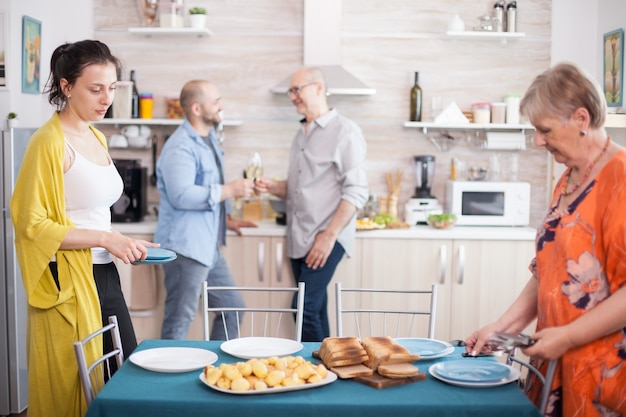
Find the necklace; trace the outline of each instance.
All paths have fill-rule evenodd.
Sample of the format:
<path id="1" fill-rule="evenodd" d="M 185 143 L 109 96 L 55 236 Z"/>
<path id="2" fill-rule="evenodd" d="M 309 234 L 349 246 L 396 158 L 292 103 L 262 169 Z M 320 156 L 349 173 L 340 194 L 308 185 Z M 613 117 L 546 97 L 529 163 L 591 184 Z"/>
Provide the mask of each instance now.
<path id="1" fill-rule="evenodd" d="M 588 167 L 586 171 L 580 181 L 574 185 L 570 191 L 567 191 L 571 177 L 572 169 L 570 168 L 566 176 L 564 185 L 560 195 L 566 197 L 576 192 L 579 188 L 586 180 L 589 176 L 592 170 L 596 164 L 606 152 L 610 143 L 610 137 L 607 137 L 607 140 L 601 152 L 597 156 L 591 163 Z"/>

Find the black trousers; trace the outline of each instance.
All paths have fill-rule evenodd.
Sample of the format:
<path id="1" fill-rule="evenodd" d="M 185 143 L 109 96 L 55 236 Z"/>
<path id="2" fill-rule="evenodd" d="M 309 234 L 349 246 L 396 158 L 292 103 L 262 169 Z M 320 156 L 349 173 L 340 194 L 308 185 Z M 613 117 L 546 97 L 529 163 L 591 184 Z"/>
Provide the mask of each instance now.
<path id="1" fill-rule="evenodd" d="M 113 262 L 106 264 L 93 264 L 93 271 L 101 308 L 103 326 L 108 324 L 108 317 L 116 314 L 118 322 L 124 357 L 127 359 L 137 346 L 137 342 L 134 330 L 128 309 L 121 289 L 120 278 L 115 264 Z M 56 262 L 50 262 L 50 269 L 57 285 L 59 288 L 58 274 Z M 113 349 L 112 339 L 109 337 L 103 337 L 104 342 L 103 351 L 108 352 Z M 117 369 L 116 363 L 112 360 L 112 372 Z"/>

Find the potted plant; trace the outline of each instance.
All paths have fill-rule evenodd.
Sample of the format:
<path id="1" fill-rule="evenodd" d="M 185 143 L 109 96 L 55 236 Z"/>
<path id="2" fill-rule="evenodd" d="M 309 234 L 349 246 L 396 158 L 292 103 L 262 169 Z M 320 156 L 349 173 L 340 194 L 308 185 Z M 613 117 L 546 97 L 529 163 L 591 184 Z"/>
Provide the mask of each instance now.
<path id="1" fill-rule="evenodd" d="M 16 113 L 14 112 L 10 112 L 7 116 L 7 124 L 9 129 L 13 128 L 13 127 L 17 126 L 18 117 Z"/>
<path id="2" fill-rule="evenodd" d="M 190 26 L 195 29 L 204 29 L 206 26 L 206 9 L 202 7 L 193 7 L 189 9 L 190 19 Z"/>

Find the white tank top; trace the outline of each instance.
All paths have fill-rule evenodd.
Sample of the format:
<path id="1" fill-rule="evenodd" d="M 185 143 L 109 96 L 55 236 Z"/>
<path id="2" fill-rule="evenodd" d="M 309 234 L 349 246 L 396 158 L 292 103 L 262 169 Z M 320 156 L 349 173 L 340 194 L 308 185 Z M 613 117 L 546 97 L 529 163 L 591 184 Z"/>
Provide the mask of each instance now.
<path id="1" fill-rule="evenodd" d="M 111 231 L 111 219 L 110 208 L 119 198 L 123 190 L 123 182 L 109 155 L 109 164 L 105 166 L 98 165 L 86 159 L 71 146 L 66 140 L 66 144 L 75 155 L 73 163 L 64 175 L 66 213 L 77 228 Z M 105 264 L 113 261 L 110 253 L 102 247 L 94 247 L 92 250 L 93 264 Z"/>

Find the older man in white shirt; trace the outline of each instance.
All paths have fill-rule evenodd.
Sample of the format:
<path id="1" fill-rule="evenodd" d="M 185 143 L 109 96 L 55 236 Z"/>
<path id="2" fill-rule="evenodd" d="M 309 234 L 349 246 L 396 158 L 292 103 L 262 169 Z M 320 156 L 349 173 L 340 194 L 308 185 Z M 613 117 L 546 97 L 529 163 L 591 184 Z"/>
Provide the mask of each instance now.
<path id="1" fill-rule="evenodd" d="M 304 116 L 291 148 L 287 181 L 276 181 L 265 178 L 257 180 L 256 186 L 257 192 L 268 192 L 287 200 L 287 254 L 291 260 L 295 281 L 305 283 L 304 319 L 302 341 L 320 341 L 329 335 L 329 326 L 327 312 L 327 286 L 345 252 L 349 257 L 354 243 L 356 214 L 368 198 L 368 189 L 365 165 L 366 144 L 360 128 L 352 121 L 338 114 L 337 109 L 330 109 L 327 103 L 326 84 L 323 73 L 319 68 L 303 67 L 292 76 L 288 93 L 298 113 Z"/>

